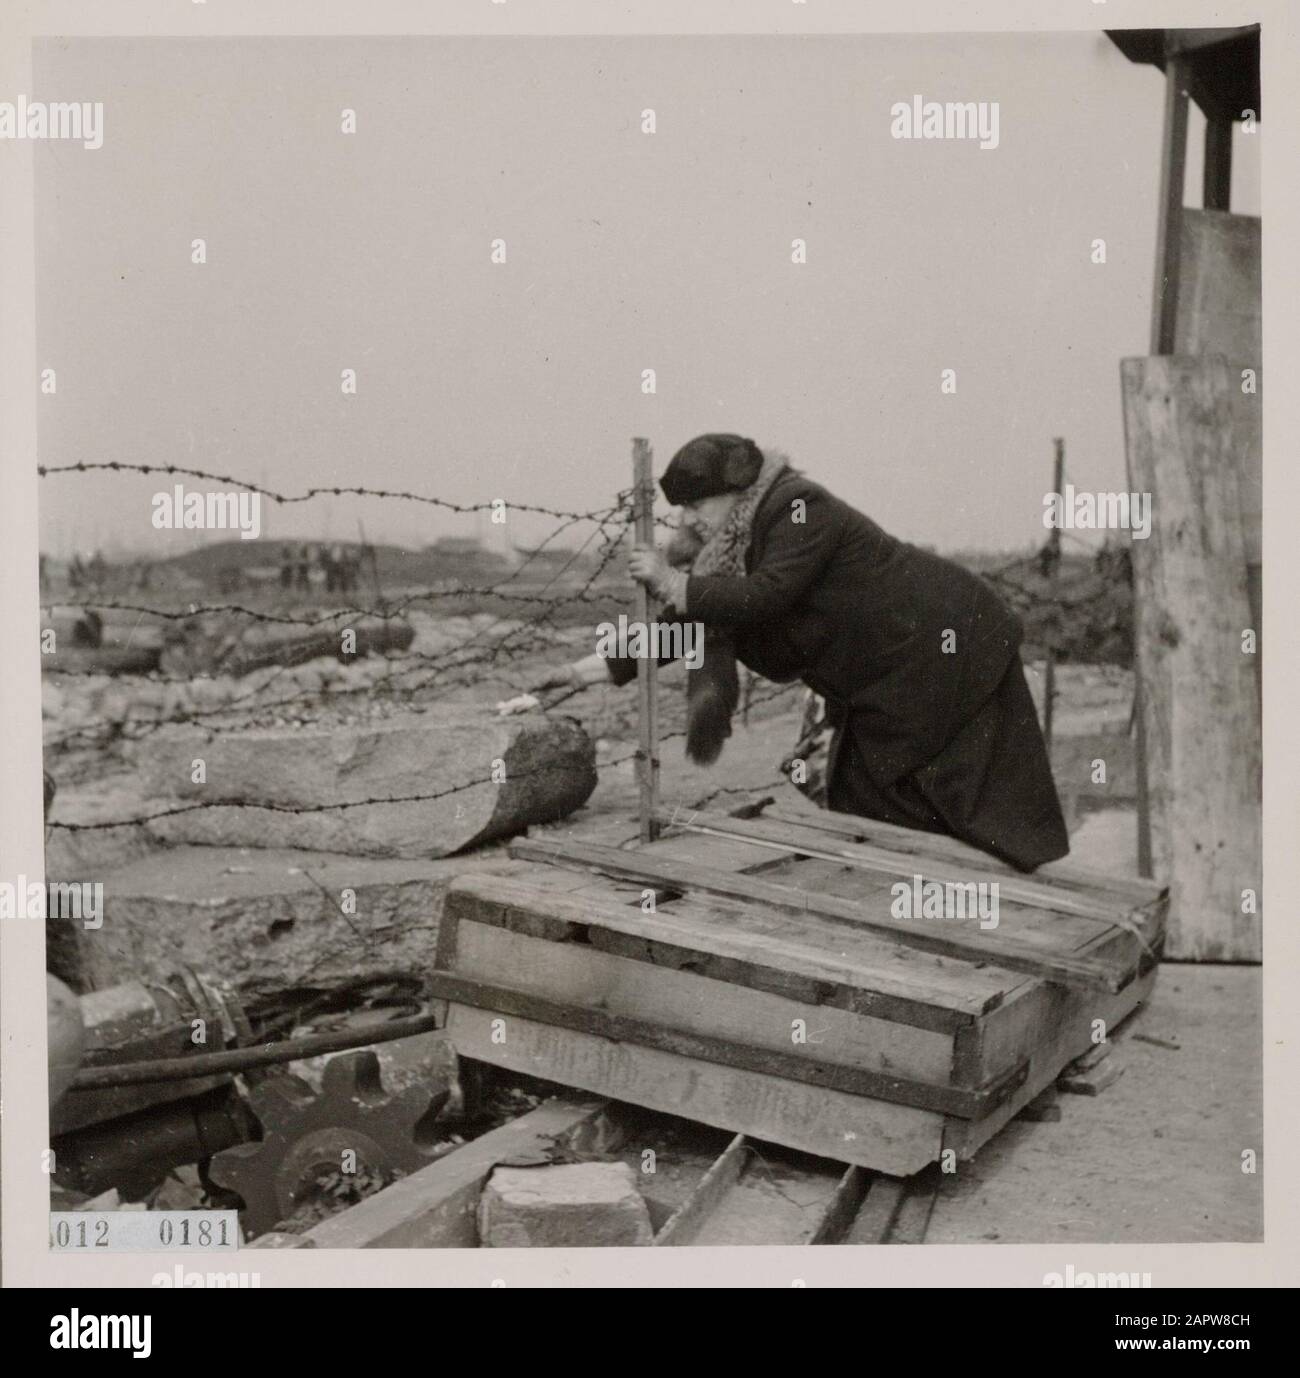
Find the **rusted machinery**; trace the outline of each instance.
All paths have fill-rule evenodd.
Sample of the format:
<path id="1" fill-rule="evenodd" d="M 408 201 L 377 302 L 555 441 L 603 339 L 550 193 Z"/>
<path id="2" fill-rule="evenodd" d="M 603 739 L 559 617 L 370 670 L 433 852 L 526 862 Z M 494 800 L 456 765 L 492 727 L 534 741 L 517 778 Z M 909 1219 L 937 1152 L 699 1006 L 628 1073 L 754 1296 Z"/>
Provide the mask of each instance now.
<path id="1" fill-rule="evenodd" d="M 134 982 L 77 997 L 55 982 L 50 999 L 51 1123 L 56 1185 L 68 1194 L 90 1197 L 115 1186 L 126 1199 L 143 1199 L 177 1166 L 197 1163 L 215 1198 L 225 1189 L 240 1198 L 244 1230 L 251 1235 L 267 1230 L 322 1192 L 354 1192 L 359 1184 L 382 1185 L 433 1160 L 439 1137 L 432 1126 L 457 1093 L 455 1054 L 427 1016 L 394 1021 L 385 1007 L 329 1012 L 330 1032 L 285 1038 L 304 1012 L 283 1012 L 254 1026 L 233 993 L 214 980 L 187 968 L 162 987 Z"/>

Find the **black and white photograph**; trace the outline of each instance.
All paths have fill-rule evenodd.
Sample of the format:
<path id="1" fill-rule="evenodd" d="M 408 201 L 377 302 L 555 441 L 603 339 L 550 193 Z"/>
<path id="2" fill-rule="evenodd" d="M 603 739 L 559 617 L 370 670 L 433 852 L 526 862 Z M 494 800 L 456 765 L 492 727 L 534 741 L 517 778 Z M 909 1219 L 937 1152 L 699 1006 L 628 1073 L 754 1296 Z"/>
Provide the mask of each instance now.
<path id="1" fill-rule="evenodd" d="M 1006 29 L 927 22 L 836 32 L 799 0 L 720 26 L 610 28 L 586 5 L 550 32 L 545 7 L 481 2 L 442 32 L 402 32 L 381 14 L 222 31 L 216 2 L 131 32 L 36 28 L 0 94 L 0 155 L 26 178 L 29 331 L 4 461 L 16 546 L 4 589 L 21 645 L 6 707 L 4 918 L 4 1279 L 8 1286 L 260 1289 L 282 1286 L 967 1286 L 1021 1258 L 1020 1287 L 1140 1290 L 1295 1286 L 1294 1236 L 1265 1223 L 1265 1100 L 1294 1092 L 1265 1076 L 1270 1001 L 1292 1008 L 1297 970 L 1265 938 L 1265 801 L 1295 826 L 1293 755 L 1264 757 L 1264 711 L 1294 698 L 1295 645 L 1266 646 L 1264 548 L 1265 476 L 1263 324 L 1294 332 L 1295 298 L 1271 297 L 1262 265 L 1292 259 L 1263 157 L 1271 7 L 1175 5 L 1188 26 L 1138 27 L 1137 7 L 1077 4 Z M 1103 1348 L 1249 1349 L 1249 1322 L 1167 1302 L 1089 1323 Z M 49 1347 L 168 1352 L 157 1336 L 89 1314 L 90 1292 L 50 1324 Z M 1290 851 L 1270 852 L 1269 896 L 1285 897 Z"/>

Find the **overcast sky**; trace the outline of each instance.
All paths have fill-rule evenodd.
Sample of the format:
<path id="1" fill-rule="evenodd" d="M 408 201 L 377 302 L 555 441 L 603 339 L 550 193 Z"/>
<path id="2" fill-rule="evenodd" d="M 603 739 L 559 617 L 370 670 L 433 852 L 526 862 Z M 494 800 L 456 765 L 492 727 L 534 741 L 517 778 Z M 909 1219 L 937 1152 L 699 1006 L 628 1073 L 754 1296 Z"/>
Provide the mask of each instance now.
<path id="1" fill-rule="evenodd" d="M 38 355 L 57 372 L 57 395 L 40 399 L 40 460 L 170 462 L 237 474 L 285 491 L 338 483 L 415 489 L 464 503 L 496 499 L 588 510 L 630 482 L 630 437 L 650 437 L 659 471 L 680 443 L 702 430 L 737 430 L 788 451 L 797 465 L 902 537 L 944 549 L 1012 549 L 1038 539 L 1054 434 L 1066 437 L 1068 478 L 1092 490 L 1125 486 L 1118 360 L 1147 352 L 1163 77 L 1132 65 L 1099 33 L 1052 36 L 131 40 L 50 40 L 37 45 L 33 99 L 104 101 L 104 146 L 37 145 Z M 159 535 L 149 524 L 155 480 L 50 476 L 41 485 L 44 548 L 184 550 L 195 534 Z M 403 503 L 368 501 L 271 510 L 263 536 L 355 536 L 360 516 L 369 536 L 419 546 L 446 534 L 484 534 L 483 523 Z M 999 102 L 999 146 L 892 139 L 890 106 L 914 97 Z M 1257 147 L 1237 131 L 1233 210 L 1258 214 Z M 1188 185 L 1198 191 L 1202 123 L 1193 111 Z M 520 519 L 509 534 L 525 543 L 545 530 Z M 357 369 L 357 396 L 341 395 L 342 369 Z M 957 370 L 957 395 L 940 394 L 942 369 Z M 207 241 L 207 264 L 191 264 L 192 239 Z M 344 107 L 357 111 L 356 134 L 339 132 Z M 807 241 L 807 264 L 791 264 L 793 238 Z M 1095 238 L 1107 241 L 1106 266 L 1089 261 Z M 489 260 L 494 238 L 507 242 L 505 265 Z M 657 133 L 640 132 L 644 108 L 655 109 Z M 640 390 L 646 368 L 657 371 L 656 394 Z"/>

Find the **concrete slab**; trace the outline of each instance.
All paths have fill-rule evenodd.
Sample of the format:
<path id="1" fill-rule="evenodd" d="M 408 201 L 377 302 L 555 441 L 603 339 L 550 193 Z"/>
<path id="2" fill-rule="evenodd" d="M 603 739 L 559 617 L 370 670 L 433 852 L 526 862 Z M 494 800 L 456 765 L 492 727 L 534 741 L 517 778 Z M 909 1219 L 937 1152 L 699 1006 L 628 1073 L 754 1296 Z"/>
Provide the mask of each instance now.
<path id="1" fill-rule="evenodd" d="M 135 750 L 142 779 L 158 798 L 182 804 L 221 804 L 157 820 L 150 829 L 167 842 L 218 846 L 295 847 L 377 857 L 423 858 L 443 856 L 521 831 L 530 823 L 563 818 L 584 803 L 596 785 L 593 744 L 574 719 L 535 712 L 505 719 L 479 709 L 444 709 L 437 713 L 408 713 L 378 722 L 329 727 L 256 728 L 237 733 L 216 733 L 192 726 L 163 728 Z M 203 762 L 202 780 L 195 782 L 195 761 Z M 264 806 L 243 808 L 222 801 Z"/>
<path id="2" fill-rule="evenodd" d="M 77 962 L 84 989 L 97 989 L 129 979 L 157 979 L 183 963 L 220 974 L 245 996 L 300 985 L 330 985 L 384 971 L 420 974 L 432 963 L 445 889 L 466 868 L 490 872 L 510 865 L 503 846 L 482 849 L 469 859 L 422 860 L 361 858 L 286 849 L 195 848 L 171 848 L 141 858 L 104 876 L 104 922 L 98 931 L 77 930 Z"/>

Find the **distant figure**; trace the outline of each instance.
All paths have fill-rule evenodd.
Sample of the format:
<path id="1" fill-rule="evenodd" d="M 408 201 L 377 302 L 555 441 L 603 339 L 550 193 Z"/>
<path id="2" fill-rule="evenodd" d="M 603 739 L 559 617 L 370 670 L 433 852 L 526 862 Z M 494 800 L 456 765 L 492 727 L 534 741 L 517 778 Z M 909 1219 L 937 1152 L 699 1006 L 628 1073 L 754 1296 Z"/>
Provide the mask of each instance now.
<path id="1" fill-rule="evenodd" d="M 337 543 L 322 551 L 321 560 L 325 572 L 327 592 L 335 592 L 344 588 L 345 567 L 345 556 L 341 546 Z"/>
<path id="2" fill-rule="evenodd" d="M 310 590 L 311 547 L 304 543 L 299 550 L 296 571 L 297 576 L 296 583 L 299 590 Z"/>
<path id="3" fill-rule="evenodd" d="M 354 547 L 345 551 L 345 560 L 343 574 L 343 590 L 348 593 L 354 593 L 357 587 L 361 558 L 361 552 Z"/>
<path id="4" fill-rule="evenodd" d="M 281 548 L 280 565 L 280 585 L 282 589 L 288 589 L 292 587 L 294 576 L 294 560 L 292 547 L 286 544 Z"/>

